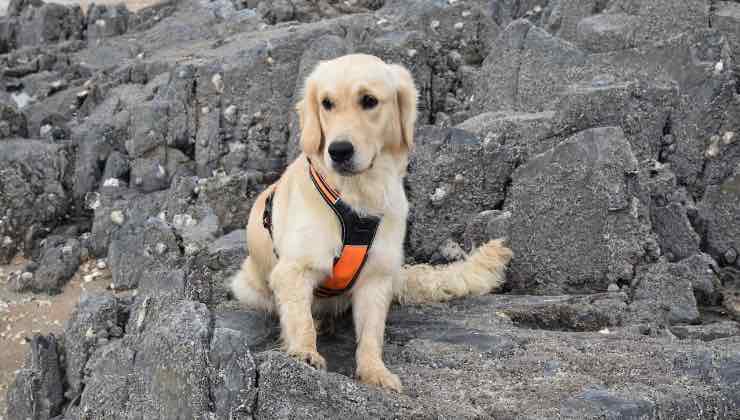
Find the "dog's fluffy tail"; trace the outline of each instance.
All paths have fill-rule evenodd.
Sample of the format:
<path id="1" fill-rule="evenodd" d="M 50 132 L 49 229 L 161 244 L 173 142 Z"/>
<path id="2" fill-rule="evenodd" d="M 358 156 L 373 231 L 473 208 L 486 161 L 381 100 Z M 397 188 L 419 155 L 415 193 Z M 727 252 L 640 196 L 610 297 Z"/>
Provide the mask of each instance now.
<path id="1" fill-rule="evenodd" d="M 399 303 L 416 303 L 441 302 L 465 296 L 477 296 L 489 293 L 502 285 L 505 279 L 505 270 L 514 253 L 504 245 L 503 240 L 492 240 L 481 246 L 464 260 L 456 262 L 443 266 L 432 266 L 424 264 L 404 267 L 394 286 L 394 294 Z"/>

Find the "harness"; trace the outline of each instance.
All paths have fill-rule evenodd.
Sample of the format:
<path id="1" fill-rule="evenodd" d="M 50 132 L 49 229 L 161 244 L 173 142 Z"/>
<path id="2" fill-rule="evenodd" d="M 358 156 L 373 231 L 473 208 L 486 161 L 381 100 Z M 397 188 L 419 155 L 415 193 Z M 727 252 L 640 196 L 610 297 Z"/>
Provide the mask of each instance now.
<path id="1" fill-rule="evenodd" d="M 313 166 L 309 158 L 307 157 L 310 178 L 320 195 L 335 214 L 340 222 L 342 234 L 342 249 L 340 255 L 334 258 L 332 273 L 313 291 L 316 297 L 331 297 L 338 296 L 352 288 L 366 261 L 381 220 L 378 216 L 361 216 L 352 209 L 346 202 L 341 199 L 339 192 L 332 188 Z M 272 239 L 272 208 L 276 185 L 267 197 L 263 214 L 263 225 Z M 278 257 L 278 251 L 274 249 L 274 239 L 273 241 L 273 250 Z"/>

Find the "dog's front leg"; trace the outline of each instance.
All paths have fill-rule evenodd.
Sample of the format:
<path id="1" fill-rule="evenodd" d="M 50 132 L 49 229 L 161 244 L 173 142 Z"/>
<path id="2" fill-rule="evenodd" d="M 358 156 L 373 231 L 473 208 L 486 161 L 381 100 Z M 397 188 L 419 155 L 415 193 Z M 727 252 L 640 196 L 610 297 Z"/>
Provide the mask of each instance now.
<path id="1" fill-rule="evenodd" d="M 270 286 L 274 295 L 279 315 L 281 327 L 281 336 L 287 353 L 292 357 L 305 362 L 318 369 L 326 369 L 325 359 L 317 352 L 316 336 L 317 336 L 311 309 L 314 289 L 316 281 L 311 272 L 299 264 L 287 262 L 279 262 L 270 275 Z"/>
<path id="2" fill-rule="evenodd" d="M 400 379 L 386 368 L 382 358 L 383 352 L 384 331 L 387 314 L 392 298 L 392 281 L 390 277 L 382 277 L 378 278 L 370 278 L 358 285 L 353 291 L 352 297 L 353 315 L 358 345 L 356 351 L 357 375 L 360 380 L 365 383 L 401 392 L 402 388 Z"/>

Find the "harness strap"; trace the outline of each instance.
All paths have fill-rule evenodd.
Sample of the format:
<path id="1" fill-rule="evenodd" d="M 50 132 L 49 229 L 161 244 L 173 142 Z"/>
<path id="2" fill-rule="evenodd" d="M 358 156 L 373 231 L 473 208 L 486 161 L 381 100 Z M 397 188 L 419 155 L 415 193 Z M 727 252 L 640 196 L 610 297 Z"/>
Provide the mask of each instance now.
<path id="1" fill-rule="evenodd" d="M 341 295 L 353 286 L 361 271 L 366 261 L 380 223 L 381 218 L 376 216 L 361 216 L 342 200 L 339 193 L 333 188 L 329 184 L 313 166 L 309 158 L 307 157 L 310 178 L 319 193 L 338 218 L 342 233 L 342 249 L 339 256 L 334 258 L 332 272 L 317 288 L 314 293 L 318 297 L 331 297 Z M 272 192 L 267 196 L 263 216 L 263 225 L 272 238 L 272 203 L 275 191 L 274 187 Z M 275 256 L 279 255 L 275 249 Z"/>

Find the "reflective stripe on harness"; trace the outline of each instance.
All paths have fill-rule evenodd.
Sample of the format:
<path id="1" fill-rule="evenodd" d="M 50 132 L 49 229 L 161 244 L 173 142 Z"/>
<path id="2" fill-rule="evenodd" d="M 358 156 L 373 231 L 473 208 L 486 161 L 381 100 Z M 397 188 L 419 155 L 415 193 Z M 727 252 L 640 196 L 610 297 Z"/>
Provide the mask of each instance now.
<path id="1" fill-rule="evenodd" d="M 327 204 L 334 212 L 340 222 L 342 233 L 342 249 L 339 257 L 335 257 L 331 275 L 322 282 L 315 291 L 316 297 L 331 297 L 341 295 L 352 287 L 360 273 L 366 261 L 381 219 L 375 216 L 360 216 L 345 202 L 341 198 L 339 192 L 332 188 L 315 168 L 307 157 L 310 177 L 317 190 Z M 272 238 L 272 203 L 276 188 L 275 186 L 266 199 L 263 217 L 263 225 Z"/>

